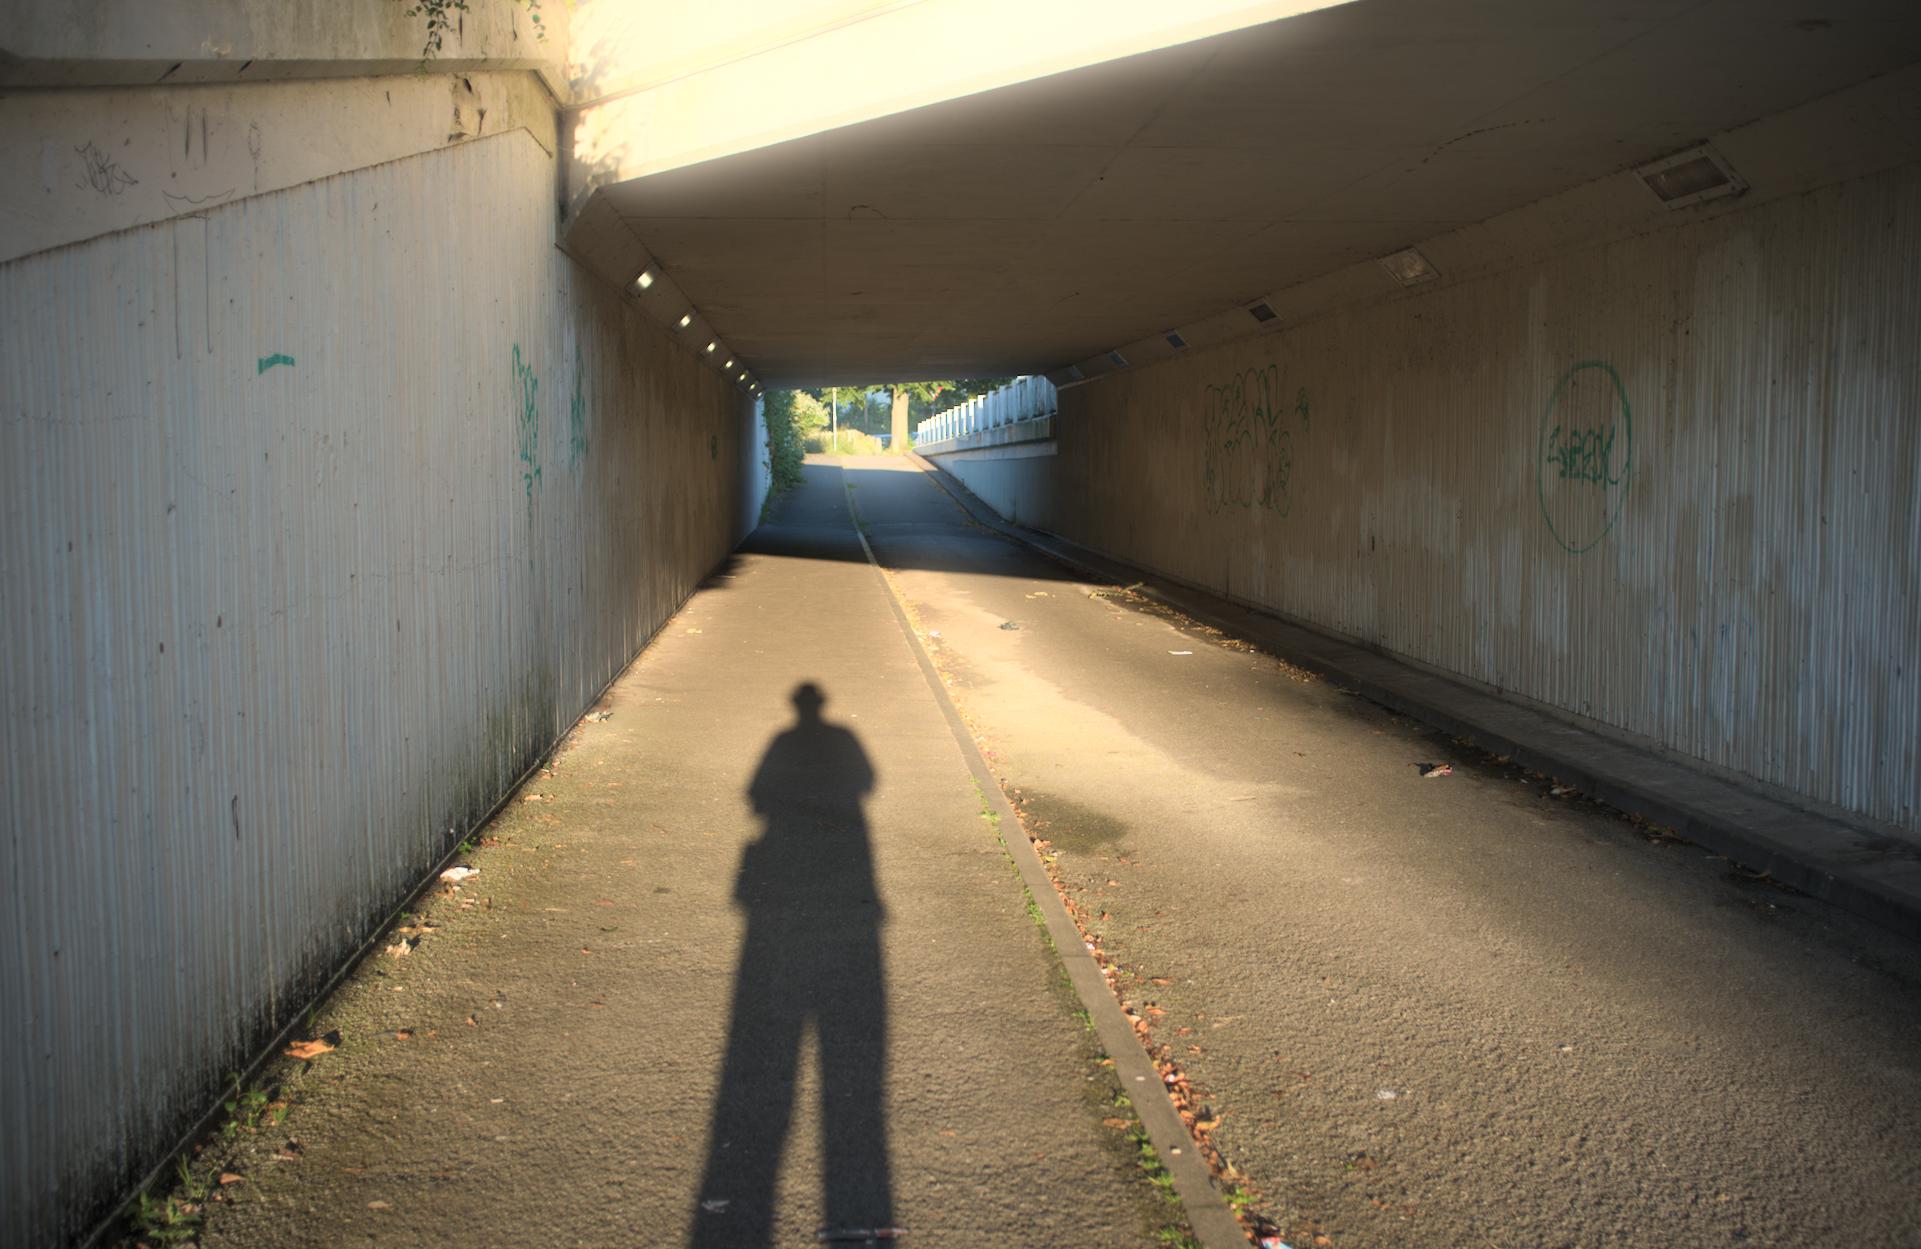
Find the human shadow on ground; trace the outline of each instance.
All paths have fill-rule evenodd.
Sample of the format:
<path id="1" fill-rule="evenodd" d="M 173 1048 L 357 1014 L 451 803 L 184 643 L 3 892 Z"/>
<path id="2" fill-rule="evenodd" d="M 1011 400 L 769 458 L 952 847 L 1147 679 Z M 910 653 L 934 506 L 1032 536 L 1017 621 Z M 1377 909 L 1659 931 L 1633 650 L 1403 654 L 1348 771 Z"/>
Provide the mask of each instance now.
<path id="1" fill-rule="evenodd" d="M 712 1116 L 708 1159 L 696 1202 L 690 1244 L 697 1249 L 772 1245 L 776 1180 L 794 1110 L 802 1034 L 811 1024 L 819 1052 L 825 1238 L 859 1245 L 893 1224 L 892 1190 L 884 1106 L 887 1026 L 880 933 L 881 917 L 862 802 L 875 783 L 873 768 L 854 733 L 822 718 L 823 692 L 806 682 L 790 695 L 798 718 L 771 741 L 746 792 L 765 829 L 742 855 L 733 898 L 747 913 L 747 931 L 736 976 L 728 1046 Z"/>

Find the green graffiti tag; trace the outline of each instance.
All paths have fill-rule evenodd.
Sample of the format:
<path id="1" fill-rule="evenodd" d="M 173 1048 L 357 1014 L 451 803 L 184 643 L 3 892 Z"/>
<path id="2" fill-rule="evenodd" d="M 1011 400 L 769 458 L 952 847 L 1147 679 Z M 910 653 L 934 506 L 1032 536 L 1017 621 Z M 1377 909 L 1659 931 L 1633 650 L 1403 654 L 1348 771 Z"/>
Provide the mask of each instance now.
<path id="1" fill-rule="evenodd" d="M 517 429 L 517 446 L 527 498 L 530 505 L 540 477 L 538 450 L 538 411 L 536 399 L 538 380 L 530 363 L 523 363 L 520 346 L 516 343 L 513 348 L 513 371 L 518 394 Z"/>
<path id="2" fill-rule="evenodd" d="M 1286 409 L 1278 364 L 1250 369 L 1222 383 L 1205 386 L 1203 405 L 1205 464 L 1203 479 L 1206 503 L 1210 510 L 1259 507 L 1285 517 L 1290 512 L 1294 467 L 1294 439 L 1286 419 L 1289 412 L 1298 418 L 1303 435 L 1309 428 L 1310 406 L 1305 388 L 1298 388 L 1292 408 Z"/>
<path id="3" fill-rule="evenodd" d="M 573 383 L 573 392 L 569 414 L 569 469 L 577 472 L 588 453 L 588 436 L 586 418 L 586 397 L 584 389 L 584 361 L 577 345 Z"/>
<path id="4" fill-rule="evenodd" d="M 1624 503 L 1632 464 L 1633 436 L 1631 407 L 1623 382 L 1612 365 L 1598 359 L 1576 363 L 1557 382 L 1541 418 L 1536 457 L 1537 493 L 1542 513 L 1555 542 L 1572 555 L 1592 549 L 1614 527 Z"/>
<path id="5" fill-rule="evenodd" d="M 271 368 L 280 365 L 292 367 L 296 365 L 295 357 L 282 353 L 276 353 L 258 358 L 257 375 L 263 374 Z"/>

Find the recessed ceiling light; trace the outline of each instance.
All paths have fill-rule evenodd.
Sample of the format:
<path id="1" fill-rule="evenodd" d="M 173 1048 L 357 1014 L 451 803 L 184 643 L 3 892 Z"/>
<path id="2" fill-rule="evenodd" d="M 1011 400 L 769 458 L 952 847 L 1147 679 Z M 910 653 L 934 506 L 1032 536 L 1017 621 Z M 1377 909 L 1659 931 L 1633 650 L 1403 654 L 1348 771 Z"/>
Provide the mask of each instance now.
<path id="1" fill-rule="evenodd" d="M 636 287 L 643 291 L 649 288 L 655 283 L 656 277 L 651 268 L 642 271 L 635 280 Z"/>
<path id="2" fill-rule="evenodd" d="M 683 314 L 677 324 L 677 328 L 684 329 L 688 327 L 691 323 L 692 319 L 691 313 Z"/>
<path id="3" fill-rule="evenodd" d="M 1185 348 L 1187 344 L 1184 338 L 1176 331 L 1171 330 L 1166 332 L 1164 336 L 1167 342 L 1173 347 L 1177 349 Z"/>
<path id="4" fill-rule="evenodd" d="M 1266 322 L 1275 319 L 1277 315 L 1273 309 L 1264 300 L 1248 306 L 1247 311 L 1258 322 Z"/>
<path id="5" fill-rule="evenodd" d="M 1635 172 L 1669 209 L 1679 209 L 1710 200 L 1737 195 L 1747 190 L 1747 184 L 1716 151 L 1702 145 L 1638 168 Z"/>
<path id="6" fill-rule="evenodd" d="M 1379 264 L 1402 286 L 1411 286 L 1437 278 L 1440 274 L 1418 249 L 1411 247 L 1379 259 Z"/>
<path id="7" fill-rule="evenodd" d="M 733 358 L 729 358 L 724 361 L 723 368 L 726 369 L 732 369 L 734 362 Z"/>
<path id="8" fill-rule="evenodd" d="M 717 347 L 717 341 L 711 339 L 704 350 L 708 353 L 713 353 Z"/>

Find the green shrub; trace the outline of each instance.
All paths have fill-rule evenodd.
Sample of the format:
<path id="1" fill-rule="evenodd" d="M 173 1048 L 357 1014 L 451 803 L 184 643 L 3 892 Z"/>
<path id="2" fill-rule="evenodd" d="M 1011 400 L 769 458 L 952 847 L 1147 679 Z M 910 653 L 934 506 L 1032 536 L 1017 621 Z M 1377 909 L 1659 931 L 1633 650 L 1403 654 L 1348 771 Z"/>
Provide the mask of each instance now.
<path id="1" fill-rule="evenodd" d="M 766 395 L 763 406 L 771 479 L 769 499 L 800 482 L 803 453 L 793 391 L 771 389 Z"/>
<path id="2" fill-rule="evenodd" d="M 838 432 L 838 441 L 829 431 L 821 430 L 810 433 L 804 439 L 807 451 L 819 454 L 868 455 L 878 455 L 886 453 L 886 448 L 876 436 L 858 430 L 843 429 Z"/>

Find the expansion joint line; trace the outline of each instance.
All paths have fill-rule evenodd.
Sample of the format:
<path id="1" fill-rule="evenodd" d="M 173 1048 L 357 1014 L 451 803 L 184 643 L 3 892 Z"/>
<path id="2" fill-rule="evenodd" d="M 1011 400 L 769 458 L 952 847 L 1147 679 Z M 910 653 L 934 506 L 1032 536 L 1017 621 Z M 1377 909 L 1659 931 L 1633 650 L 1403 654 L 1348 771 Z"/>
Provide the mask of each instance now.
<path id="1" fill-rule="evenodd" d="M 851 488 L 844 491 L 852 523 L 868 561 L 882 585 L 896 621 L 986 803 L 1008 833 L 1002 840 L 1042 918 L 1076 995 L 1091 1018 L 1098 1041 L 1113 1062 L 1116 1077 L 1132 1103 L 1148 1139 L 1171 1176 L 1190 1227 L 1204 1249 L 1247 1249 L 1247 1234 L 1215 1184 L 1207 1162 L 1187 1128 L 1151 1057 L 1145 1050 L 1074 920 L 1070 917 L 1030 838 L 943 684 L 933 662 L 909 618 L 905 602 L 869 543 Z"/>

